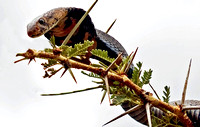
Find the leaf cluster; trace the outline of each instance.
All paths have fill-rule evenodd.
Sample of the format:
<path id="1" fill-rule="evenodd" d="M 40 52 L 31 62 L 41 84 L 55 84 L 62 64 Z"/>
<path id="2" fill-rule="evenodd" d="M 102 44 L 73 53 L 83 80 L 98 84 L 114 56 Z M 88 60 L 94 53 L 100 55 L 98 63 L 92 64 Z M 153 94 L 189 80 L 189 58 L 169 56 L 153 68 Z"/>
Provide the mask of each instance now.
<path id="1" fill-rule="evenodd" d="M 164 92 L 164 96 L 161 97 L 163 97 L 163 101 L 167 103 L 169 102 L 170 96 L 170 87 L 169 86 L 165 86 L 164 89 L 163 94 Z"/>
<path id="2" fill-rule="evenodd" d="M 150 80 L 152 76 L 152 72 L 153 72 L 150 68 L 147 72 L 146 69 L 141 77 L 142 67 L 142 63 L 140 62 L 139 61 L 136 65 L 136 67 L 134 67 L 132 77 L 132 79 L 131 79 L 134 83 L 142 88 L 144 86 L 142 85 L 149 84 Z"/>
<path id="3" fill-rule="evenodd" d="M 92 55 L 93 55 L 97 57 L 106 63 L 111 63 L 116 59 L 112 58 L 111 59 L 108 55 L 108 52 L 104 50 L 98 49 L 94 49 L 91 51 Z"/>
<path id="4" fill-rule="evenodd" d="M 177 117 L 175 117 L 169 114 L 166 114 L 162 116 L 160 117 L 162 118 L 156 117 L 154 112 L 153 111 L 151 117 L 152 115 L 152 126 L 155 127 L 183 127 L 179 124 L 181 124 Z"/>
<path id="5" fill-rule="evenodd" d="M 100 75 L 96 74 L 92 72 L 91 73 L 87 73 L 83 71 L 81 71 L 81 73 L 89 77 L 96 78 L 101 78 Z"/>
<path id="6" fill-rule="evenodd" d="M 140 104 L 141 102 L 139 96 L 136 95 L 135 92 L 126 86 L 116 85 L 110 87 L 110 91 L 112 95 L 111 97 L 112 101 L 112 105 L 120 105 L 125 102 L 129 102 L 129 105 L 130 107 L 136 104 Z"/>
<path id="7" fill-rule="evenodd" d="M 74 45 L 74 47 L 66 45 L 63 45 L 58 47 L 61 51 L 61 55 L 62 55 L 68 58 L 79 56 L 84 56 L 87 52 L 88 54 L 88 48 L 92 46 L 94 44 L 93 40 L 92 42 L 87 40 L 88 41 L 84 41 L 84 43 L 78 43 Z M 43 51 L 48 52 L 53 52 L 54 50 L 55 49 L 47 48 Z M 54 45 L 55 43 L 51 37 L 50 41 L 53 48 L 56 46 Z"/>
<path id="8" fill-rule="evenodd" d="M 141 104 L 140 98 L 136 95 L 134 91 L 129 88 L 125 86 L 124 86 L 118 82 L 114 81 L 109 83 L 110 87 L 110 92 L 112 101 L 112 105 L 120 105 L 125 102 L 129 102 L 130 105 Z M 134 82 L 135 83 L 141 87 L 145 84 L 148 84 L 150 81 L 152 73 L 152 71 L 150 68 L 148 71 L 144 71 L 143 75 L 141 77 L 141 73 L 142 63 L 140 62 L 138 62 L 136 67 L 134 68 L 132 76 L 133 76 L 132 79 Z M 102 59 L 107 62 L 112 63 L 115 59 L 109 57 L 107 51 L 98 49 L 94 49 L 96 50 L 92 50 L 92 54 L 97 57 Z M 129 57 L 125 58 L 123 60 L 118 67 L 119 67 L 119 69 L 123 71 L 130 59 Z M 100 78 L 92 73 L 88 74 L 81 72 L 84 74 L 90 77 L 96 78 L 96 77 Z M 105 92 L 104 93 L 102 98 L 106 97 L 105 96 Z M 103 66 L 107 66 L 103 63 L 102 64 Z M 104 89 L 105 90 L 106 92 L 106 89 Z"/>
<path id="9" fill-rule="evenodd" d="M 74 47 L 65 45 L 60 46 L 61 49 L 63 50 L 61 54 L 64 56 L 68 57 L 69 58 L 79 56 L 83 56 L 88 52 L 88 48 L 94 44 L 94 42 L 86 41 L 83 42 L 85 43 L 79 43 L 74 45 Z"/>
<path id="10" fill-rule="evenodd" d="M 134 106 L 136 104 L 142 104 L 142 103 L 139 96 L 136 95 L 134 91 L 127 87 L 123 85 L 116 81 L 114 81 L 110 87 L 110 92 L 112 101 L 112 105 L 120 105 L 124 103 L 128 103 L 130 107 Z M 151 83 L 150 82 L 151 77 L 152 79 L 152 72 L 154 72 L 150 69 L 146 71 L 145 69 L 143 73 L 141 76 L 142 70 L 142 64 L 143 63 L 139 62 L 137 64 L 136 62 L 136 67 L 134 67 L 133 71 L 132 78 L 131 80 L 137 85 L 141 87 L 143 87 L 143 85 Z M 173 117 L 167 115 L 160 118 L 157 117 L 153 114 L 152 113 L 153 119 L 153 126 L 159 126 L 157 127 L 166 126 L 178 126 L 178 120 Z M 99 50 L 95 50 L 94 54 L 99 57 L 110 62 L 114 61 L 113 60 L 109 61 L 110 60 L 108 56 L 106 51 L 104 51 L 97 49 Z M 169 87 L 165 87 L 164 96 L 165 94 L 165 101 L 167 102 L 169 101 L 170 93 L 170 89 Z M 127 58 L 124 58 L 122 62 L 119 66 L 119 68 L 123 69 L 129 61 L 129 60 L 128 56 Z M 105 90 L 103 95 L 102 100 L 104 99 L 106 91 L 106 89 L 103 90 Z M 91 75 L 87 75 L 90 76 L 91 78 Z M 93 75 L 92 75 L 93 77 L 95 76 Z"/>
<path id="11" fill-rule="evenodd" d="M 56 36 L 52 36 L 49 41 L 50 45 L 54 48 L 56 48 L 55 37 Z"/>
<path id="12" fill-rule="evenodd" d="M 122 85 L 114 85 L 112 86 L 111 87 L 112 94 L 111 98 L 114 105 L 120 105 L 125 102 L 129 102 L 130 105 L 141 104 L 140 98 L 136 95 L 134 91 L 127 87 Z M 141 73 L 142 63 L 140 62 L 138 62 L 134 68 L 132 76 L 132 81 L 137 85 L 141 87 L 145 84 L 148 84 L 150 81 L 152 73 L 152 71 L 150 68 L 149 71 L 146 71 L 146 69 L 141 77 Z"/>
<path id="13" fill-rule="evenodd" d="M 94 42 L 86 41 L 83 42 L 85 43 L 79 43 L 74 45 L 74 47 L 65 45 L 59 46 L 61 47 L 56 47 L 55 44 L 55 38 L 56 37 L 52 36 L 49 42 L 50 42 L 50 43 L 53 48 L 54 49 L 47 48 L 43 51 L 50 53 L 55 53 L 57 50 L 59 55 L 60 54 L 65 57 L 70 58 L 80 56 L 86 55 L 84 54 L 88 53 L 88 48 L 94 44 Z M 62 76 L 66 71 L 66 70 L 70 70 L 69 71 L 71 75 L 74 79 L 76 82 L 75 77 L 71 69 L 65 65 L 59 69 L 57 70 L 53 68 L 49 68 L 55 65 L 59 64 L 59 62 L 53 59 L 48 59 L 48 62 L 44 63 L 42 63 L 43 68 L 44 66 L 45 71 L 45 75 L 43 76 L 44 78 L 49 77 L 49 78 L 54 75 L 63 68 L 65 68 L 65 70 L 63 73 Z"/>

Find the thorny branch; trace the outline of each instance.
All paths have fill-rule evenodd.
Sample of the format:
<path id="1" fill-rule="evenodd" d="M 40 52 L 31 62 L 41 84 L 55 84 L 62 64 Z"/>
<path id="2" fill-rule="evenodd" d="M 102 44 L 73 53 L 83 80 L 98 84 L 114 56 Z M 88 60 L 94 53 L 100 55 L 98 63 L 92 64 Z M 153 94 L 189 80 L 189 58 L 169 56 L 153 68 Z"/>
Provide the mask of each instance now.
<path id="1" fill-rule="evenodd" d="M 162 110 L 164 109 L 169 111 L 177 115 L 177 116 L 183 124 L 184 126 L 193 127 L 193 125 L 191 121 L 184 111 L 182 111 L 181 107 L 177 106 L 173 106 L 159 100 L 153 97 L 152 94 L 149 93 L 144 90 L 135 84 L 125 75 L 120 75 L 113 73 L 109 71 L 107 74 L 107 78 L 113 80 L 117 81 L 135 91 L 136 94 L 140 97 L 144 104 L 148 103 Z M 30 49 L 26 51 L 28 52 L 22 53 L 18 53 L 17 56 L 23 56 L 24 58 L 15 62 L 16 63 L 22 60 L 28 59 L 31 60 L 36 58 L 49 59 L 53 59 L 60 62 L 61 63 L 66 65 L 70 68 L 73 68 L 86 70 L 97 74 L 103 77 L 105 76 L 106 72 L 106 70 L 101 68 L 99 68 L 84 64 L 80 62 L 75 61 L 71 59 L 69 59 L 59 54 L 47 53 L 42 51 L 38 51 L 31 49 Z"/>

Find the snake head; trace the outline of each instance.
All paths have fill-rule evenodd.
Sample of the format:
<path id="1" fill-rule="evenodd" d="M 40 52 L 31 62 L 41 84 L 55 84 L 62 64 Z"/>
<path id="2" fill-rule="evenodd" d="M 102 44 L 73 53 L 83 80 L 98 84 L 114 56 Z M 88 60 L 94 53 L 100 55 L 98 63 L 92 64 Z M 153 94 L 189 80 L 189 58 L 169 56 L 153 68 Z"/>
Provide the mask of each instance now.
<path id="1" fill-rule="evenodd" d="M 59 23 L 60 19 L 64 18 L 67 14 L 68 12 L 66 8 L 55 8 L 57 9 L 53 9 L 36 18 L 30 23 L 27 26 L 27 33 L 29 37 L 33 38 L 38 37 L 44 34 L 53 28 Z"/>

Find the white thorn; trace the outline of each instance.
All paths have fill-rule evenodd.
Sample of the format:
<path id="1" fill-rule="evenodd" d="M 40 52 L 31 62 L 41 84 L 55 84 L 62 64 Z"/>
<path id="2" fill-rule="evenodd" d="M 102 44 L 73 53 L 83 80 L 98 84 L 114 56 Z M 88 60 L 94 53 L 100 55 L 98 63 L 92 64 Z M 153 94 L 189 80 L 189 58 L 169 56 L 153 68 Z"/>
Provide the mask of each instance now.
<path id="1" fill-rule="evenodd" d="M 149 127 L 152 127 L 151 117 L 150 108 L 150 104 L 148 102 L 145 106 L 146 110 L 148 123 Z"/>

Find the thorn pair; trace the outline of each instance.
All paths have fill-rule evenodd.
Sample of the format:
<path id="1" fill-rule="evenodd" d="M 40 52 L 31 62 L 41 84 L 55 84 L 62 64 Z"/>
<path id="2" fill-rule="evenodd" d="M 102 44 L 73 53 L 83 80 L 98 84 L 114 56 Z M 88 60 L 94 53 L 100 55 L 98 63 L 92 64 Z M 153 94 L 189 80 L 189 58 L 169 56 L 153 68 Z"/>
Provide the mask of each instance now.
<path id="1" fill-rule="evenodd" d="M 64 75 L 67 70 L 69 70 L 69 72 L 77 85 L 77 81 L 70 67 L 69 67 L 65 65 L 64 66 L 65 70 L 63 72 L 60 78 Z"/>

